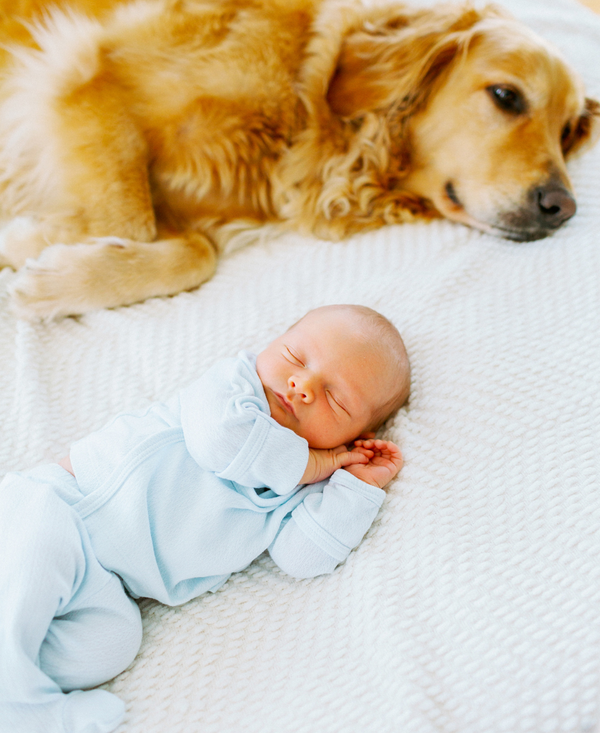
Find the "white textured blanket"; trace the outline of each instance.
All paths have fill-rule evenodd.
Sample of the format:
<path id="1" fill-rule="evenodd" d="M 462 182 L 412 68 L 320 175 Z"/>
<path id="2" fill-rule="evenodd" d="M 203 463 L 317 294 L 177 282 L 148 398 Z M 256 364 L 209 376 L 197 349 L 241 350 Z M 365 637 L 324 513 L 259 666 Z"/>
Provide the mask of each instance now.
<path id="1" fill-rule="evenodd" d="M 405 337 L 414 373 L 411 402 L 384 432 L 402 446 L 406 461 L 365 541 L 333 575 L 299 582 L 282 574 L 265 555 L 218 591 L 174 609 L 143 601 L 145 637 L 141 653 L 130 669 L 106 686 L 126 700 L 128 712 L 119 733 L 587 733 L 600 730 L 600 145 L 570 165 L 580 208 L 575 218 L 551 239 L 516 245 L 445 222 L 388 228 L 338 245 L 286 235 L 276 242 L 250 246 L 223 259 L 215 278 L 195 292 L 42 326 L 15 321 L 6 311 L 6 288 L 15 274 L 0 272 L 0 402 L 2 415 L 1 472 L 60 458 L 73 440 L 100 426 L 113 414 L 171 394 L 220 357 L 262 345 L 313 306 L 337 302 L 365 303 L 393 318 Z M 600 98 L 600 18 L 570 0 L 510 0 L 505 6 L 559 46 L 584 77 L 590 93 Z"/>

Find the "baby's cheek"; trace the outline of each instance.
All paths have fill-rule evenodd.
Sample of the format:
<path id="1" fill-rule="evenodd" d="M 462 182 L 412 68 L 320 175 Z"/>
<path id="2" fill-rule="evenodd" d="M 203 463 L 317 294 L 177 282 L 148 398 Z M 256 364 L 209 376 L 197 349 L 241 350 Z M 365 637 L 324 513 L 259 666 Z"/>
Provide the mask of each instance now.
<path id="1" fill-rule="evenodd" d="M 279 424 L 287 428 L 286 422 L 287 414 L 275 399 L 271 400 L 268 400 L 271 413 L 271 417 Z"/>

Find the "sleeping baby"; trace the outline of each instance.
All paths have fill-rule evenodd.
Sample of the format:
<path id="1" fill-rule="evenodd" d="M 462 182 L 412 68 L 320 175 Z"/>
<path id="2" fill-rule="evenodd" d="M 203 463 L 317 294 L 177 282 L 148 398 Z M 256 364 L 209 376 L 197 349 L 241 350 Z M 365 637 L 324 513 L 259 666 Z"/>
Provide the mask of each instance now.
<path id="1" fill-rule="evenodd" d="M 360 542 L 382 505 L 384 488 L 402 467 L 402 457 L 396 444 L 373 437 L 379 426 L 407 400 L 410 383 L 409 361 L 399 332 L 386 318 L 366 307 L 343 305 L 314 309 L 256 356 L 247 352 L 215 364 L 204 375 L 170 399 L 137 413 L 118 415 L 102 429 L 76 442 L 62 462 L 6 475 L 0 488 L 0 733 L 109 733 L 123 720 L 124 704 L 110 692 L 93 688 L 123 671 L 133 661 L 141 643 L 142 625 L 135 598 L 148 597 L 174 606 L 221 587 L 232 573 L 243 569 L 266 550 L 283 571 L 299 579 L 332 572 Z"/>

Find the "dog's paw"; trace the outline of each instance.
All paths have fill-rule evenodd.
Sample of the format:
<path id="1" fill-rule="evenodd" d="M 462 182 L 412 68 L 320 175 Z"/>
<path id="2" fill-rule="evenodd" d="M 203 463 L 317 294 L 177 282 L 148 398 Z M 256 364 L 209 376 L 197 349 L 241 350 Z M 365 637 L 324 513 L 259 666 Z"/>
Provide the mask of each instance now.
<path id="1" fill-rule="evenodd" d="M 28 259 L 15 278 L 9 288 L 11 310 L 19 318 L 32 321 L 47 321 L 82 312 L 77 303 L 77 291 L 79 283 L 71 280 L 73 265 L 73 245 L 56 244 L 46 249 L 38 259 Z"/>
<path id="2" fill-rule="evenodd" d="M 16 270 L 21 268 L 29 258 L 37 258 L 49 244 L 47 229 L 35 217 L 25 216 L 18 216 L 7 222 L 0 230 L 0 267 L 10 267 Z"/>

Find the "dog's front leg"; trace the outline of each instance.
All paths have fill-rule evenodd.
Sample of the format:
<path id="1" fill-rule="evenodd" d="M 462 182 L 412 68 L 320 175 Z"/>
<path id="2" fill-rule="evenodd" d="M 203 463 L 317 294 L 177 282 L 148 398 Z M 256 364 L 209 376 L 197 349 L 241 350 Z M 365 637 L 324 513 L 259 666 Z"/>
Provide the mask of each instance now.
<path id="1" fill-rule="evenodd" d="M 193 232 L 182 236 L 143 243 L 111 237 L 100 238 L 76 245 L 54 245 L 46 249 L 37 260 L 29 260 L 17 275 L 10 288 L 11 306 L 18 317 L 30 320 L 48 320 L 63 316 L 80 314 L 97 309 L 135 303 L 150 297 L 169 295 L 198 286 L 213 274 L 216 264 L 216 251 L 206 236 Z"/>
<path id="2" fill-rule="evenodd" d="M 27 260 L 37 258 L 45 248 L 55 243 L 72 244 L 84 241 L 86 228 L 82 227 L 77 215 L 69 216 L 59 215 L 42 217 L 38 216 L 18 216 L 7 222 L 0 230 L 0 267 L 10 267 L 17 270 L 24 266 Z"/>

